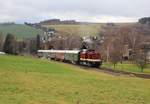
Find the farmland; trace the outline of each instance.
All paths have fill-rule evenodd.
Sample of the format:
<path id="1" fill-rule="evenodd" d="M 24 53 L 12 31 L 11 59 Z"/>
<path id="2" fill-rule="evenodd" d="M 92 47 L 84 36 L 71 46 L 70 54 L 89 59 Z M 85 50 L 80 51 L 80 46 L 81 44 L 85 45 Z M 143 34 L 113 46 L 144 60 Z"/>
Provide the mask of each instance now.
<path id="1" fill-rule="evenodd" d="M 16 24 L 6 25 L 0 24 L 0 33 L 4 34 L 5 35 L 8 33 L 14 34 L 15 35 L 19 38 L 27 38 L 34 37 L 38 34 L 41 34 L 42 32 L 42 31 L 28 26 L 21 24 Z"/>
<path id="2" fill-rule="evenodd" d="M 84 36 L 88 36 L 93 35 L 93 36 L 98 34 L 101 28 L 101 24 L 77 24 L 73 25 L 65 24 L 62 25 L 62 24 L 58 25 L 46 25 L 43 27 L 53 28 L 57 30 L 55 31 L 65 32 L 69 32 L 77 35 Z"/>
<path id="3" fill-rule="evenodd" d="M 61 32 L 67 32 L 65 33 L 69 32 L 70 34 L 82 36 L 95 36 L 99 34 L 102 30 L 103 28 L 101 27 L 105 26 L 104 27 L 108 25 L 105 23 L 87 23 L 85 24 L 62 24 L 50 25 L 52 24 L 48 25 L 42 25 L 42 26 L 50 28 L 54 28 L 56 31 Z M 114 25 L 119 27 L 128 26 L 132 26 L 136 24 L 137 23 L 114 23 Z"/>
<path id="4" fill-rule="evenodd" d="M 134 77 L 120 76 L 115 76 L 107 74 L 89 70 L 84 70 L 81 68 L 67 64 L 38 59 L 26 57 L 5 55 L 0 57 L 0 104 L 149 104 L 150 100 L 149 98 L 150 94 L 150 79 L 143 79 Z"/>

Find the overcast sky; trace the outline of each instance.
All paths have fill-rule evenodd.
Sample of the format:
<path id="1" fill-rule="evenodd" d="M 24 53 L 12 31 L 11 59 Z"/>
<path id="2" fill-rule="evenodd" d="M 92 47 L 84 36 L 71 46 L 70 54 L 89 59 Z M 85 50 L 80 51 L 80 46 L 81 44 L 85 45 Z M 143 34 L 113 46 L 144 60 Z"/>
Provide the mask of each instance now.
<path id="1" fill-rule="evenodd" d="M 8 22 L 15 21 L 13 22 L 23 23 L 24 21 L 31 22 L 38 22 L 42 20 L 49 19 L 58 18 L 63 20 L 74 19 L 78 21 L 99 22 L 134 22 L 138 20 L 139 19 L 137 18 L 150 16 L 150 0 L 0 0 L 0 22 Z"/>

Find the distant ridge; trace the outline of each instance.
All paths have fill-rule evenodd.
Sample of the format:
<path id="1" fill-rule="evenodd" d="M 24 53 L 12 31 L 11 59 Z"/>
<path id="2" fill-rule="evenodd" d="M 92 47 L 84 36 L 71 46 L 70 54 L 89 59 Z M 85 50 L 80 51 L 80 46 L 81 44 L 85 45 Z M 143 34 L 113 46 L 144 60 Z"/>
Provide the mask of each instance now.
<path id="1" fill-rule="evenodd" d="M 38 24 L 43 25 L 57 25 L 61 24 L 59 25 L 63 24 L 61 25 L 66 24 L 71 24 L 69 25 L 73 24 L 72 25 L 78 24 L 76 25 L 81 24 L 94 24 L 96 23 L 88 22 L 78 22 L 75 20 L 67 20 L 53 19 L 48 19 L 50 20 L 45 20 L 38 23 Z"/>
<path id="2" fill-rule="evenodd" d="M 45 20 L 40 22 L 39 24 L 44 25 L 50 25 L 63 24 L 79 24 L 79 22 L 77 22 L 74 20 L 65 20 L 61 21 L 60 19 L 48 19 L 50 20 Z"/>

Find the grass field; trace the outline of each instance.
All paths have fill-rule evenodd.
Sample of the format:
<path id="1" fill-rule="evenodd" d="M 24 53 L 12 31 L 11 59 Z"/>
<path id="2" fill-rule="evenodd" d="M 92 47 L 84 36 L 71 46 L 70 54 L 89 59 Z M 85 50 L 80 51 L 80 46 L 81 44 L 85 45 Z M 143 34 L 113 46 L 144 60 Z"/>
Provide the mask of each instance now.
<path id="1" fill-rule="evenodd" d="M 150 100 L 150 79 L 143 79 L 134 77 L 120 76 L 114 76 L 107 74 L 94 71 L 84 70 L 78 67 L 61 63 L 53 62 L 49 62 L 45 60 L 36 59 L 27 57 L 13 56 L 0 56 L 0 104 L 149 104 Z"/>
<path id="2" fill-rule="evenodd" d="M 105 23 L 89 23 L 87 24 L 75 24 L 73 25 L 69 24 L 65 24 L 51 25 L 43 25 L 44 27 L 53 28 L 57 30 L 57 31 L 64 32 L 71 32 L 77 35 L 84 36 L 93 36 L 97 35 L 101 32 L 102 28 L 102 26 L 104 26 L 107 24 Z M 123 26 L 131 26 L 136 24 L 134 23 L 115 23 L 115 25 L 120 27 Z"/>
<path id="3" fill-rule="evenodd" d="M 5 35 L 8 33 L 14 34 L 15 35 L 19 38 L 25 38 L 34 37 L 38 34 L 41 34 L 42 32 L 42 31 L 28 26 L 21 24 L 16 24 L 8 25 L 4 25 L 0 24 L 0 33 L 4 34 Z"/>
<path id="4" fill-rule="evenodd" d="M 57 29 L 55 30 L 58 31 L 62 32 L 60 31 L 65 32 L 71 32 L 77 35 L 84 36 L 91 36 L 89 35 L 93 36 L 98 35 L 99 32 L 101 28 L 101 24 L 85 24 L 75 25 L 71 25 L 65 24 L 67 25 L 63 24 L 65 25 L 45 25 L 45 27 Z"/>
<path id="5" fill-rule="evenodd" d="M 141 73 L 141 69 L 135 64 L 127 63 L 126 62 L 122 63 L 123 64 L 119 63 L 117 64 L 115 69 L 114 68 L 113 64 L 109 63 L 103 63 L 103 66 L 101 67 L 109 68 L 116 70 L 126 71 L 131 72 Z M 143 72 L 144 73 L 150 74 L 150 64 L 149 64 L 147 65 L 146 66 L 146 67 Z"/>

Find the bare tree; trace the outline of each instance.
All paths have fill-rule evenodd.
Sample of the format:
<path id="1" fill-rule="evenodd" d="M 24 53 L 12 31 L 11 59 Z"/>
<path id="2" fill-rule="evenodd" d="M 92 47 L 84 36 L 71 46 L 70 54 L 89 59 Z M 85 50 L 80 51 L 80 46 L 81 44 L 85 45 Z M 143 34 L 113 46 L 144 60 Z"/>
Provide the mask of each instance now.
<path id="1" fill-rule="evenodd" d="M 3 51 L 4 39 L 4 35 L 3 37 L 2 33 L 0 33 L 0 51 Z"/>
<path id="2" fill-rule="evenodd" d="M 65 47 L 71 50 L 74 49 L 76 49 L 79 48 L 77 49 L 81 48 L 82 41 L 81 40 L 80 36 L 74 35 L 70 36 L 72 35 L 68 36 L 67 36 L 65 40 Z"/>
<path id="3" fill-rule="evenodd" d="M 102 46 L 103 54 L 104 54 L 107 61 L 109 61 L 110 57 L 110 55 L 112 44 L 115 39 L 117 39 L 118 42 L 119 40 L 119 44 L 116 45 L 120 45 L 122 47 L 121 50 L 123 51 L 126 45 L 127 47 L 128 45 L 128 49 L 127 49 L 129 52 L 129 48 L 132 52 L 132 54 L 130 57 L 130 59 L 133 59 L 133 57 L 131 57 L 132 56 L 135 54 L 138 49 L 141 43 L 145 41 L 150 41 L 147 39 L 150 39 L 147 35 L 143 35 L 146 34 L 148 34 L 148 30 L 147 33 L 145 33 L 142 27 L 143 27 L 143 25 L 135 24 L 135 25 L 119 26 L 113 26 L 112 28 L 112 26 L 104 29 L 102 34 L 103 34 L 105 38 L 104 41 L 103 45 Z"/>
<path id="4" fill-rule="evenodd" d="M 142 42 L 141 38 L 141 34 L 139 34 L 138 30 L 135 28 L 133 28 L 129 34 L 128 32 L 128 39 L 129 41 L 128 42 L 132 50 L 135 51 L 138 46 L 140 42 L 141 40 Z"/>
<path id="5" fill-rule="evenodd" d="M 61 49 L 59 50 L 68 49 L 70 50 L 75 49 L 79 49 L 81 46 L 82 42 L 81 37 L 77 35 L 70 32 L 71 33 L 65 32 L 60 32 L 59 30 L 59 33 L 55 34 L 55 38 L 54 36 L 53 39 L 49 42 L 47 42 L 47 46 L 49 47 L 50 46 L 54 48 L 55 49 Z"/>
<path id="6" fill-rule="evenodd" d="M 137 66 L 141 69 L 141 71 L 142 73 L 147 64 L 146 60 L 146 56 L 145 52 L 140 52 L 142 53 L 137 53 L 135 56 L 135 62 Z"/>
<path id="7" fill-rule="evenodd" d="M 115 67 L 118 62 L 122 62 L 123 50 L 122 52 L 123 49 L 121 43 L 122 42 L 118 39 L 116 39 L 110 44 L 112 44 L 110 52 L 110 61 L 113 63 L 114 67 L 115 70 Z"/>
<path id="8" fill-rule="evenodd" d="M 108 30 L 105 30 L 103 34 L 104 34 L 104 42 L 103 42 L 101 50 L 102 50 L 103 58 L 104 56 L 107 62 L 112 60 L 109 59 L 114 56 L 116 53 L 116 52 L 119 53 L 118 55 L 122 54 L 121 55 L 122 57 L 124 45 L 124 35 L 121 33 L 120 28 L 116 27 L 110 27 L 112 28 L 108 28 Z M 112 53 L 113 55 L 113 56 L 111 55 Z"/>

